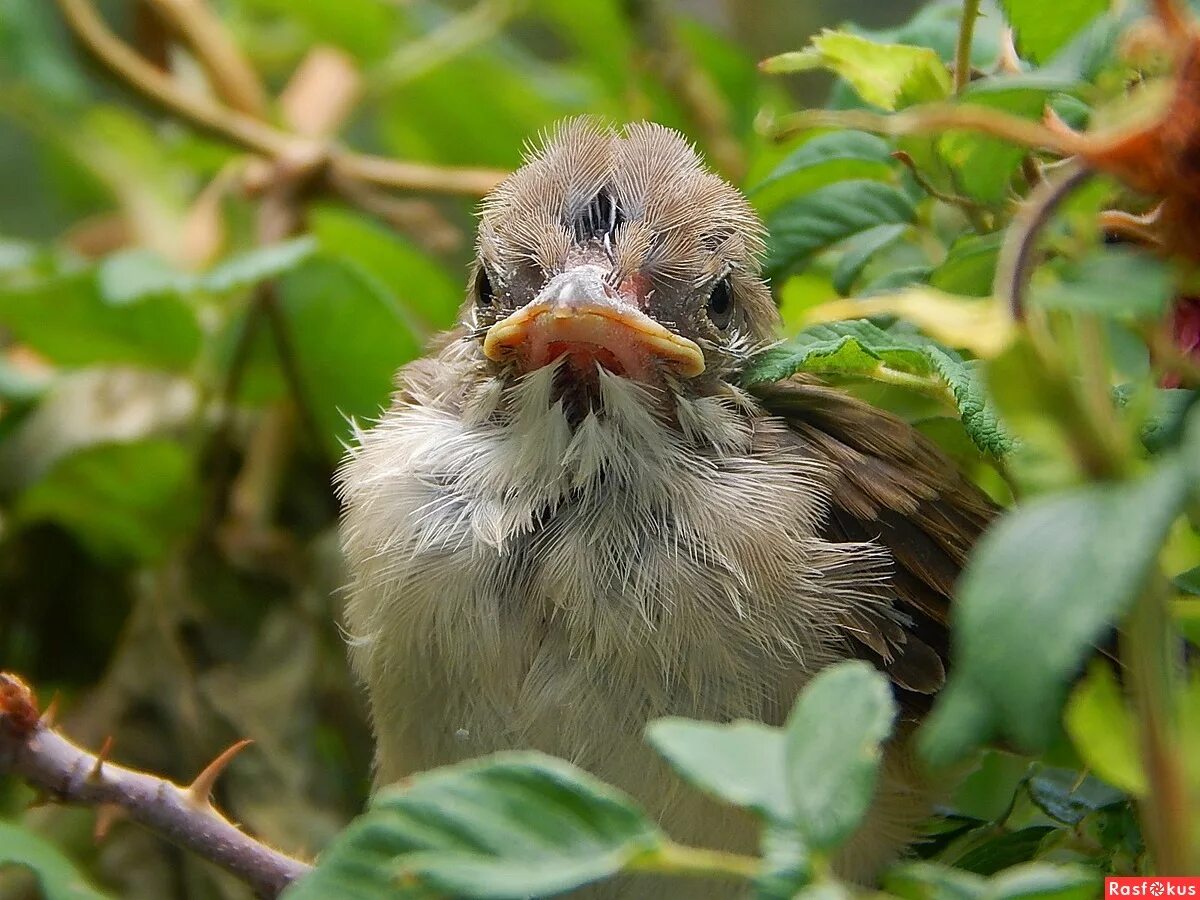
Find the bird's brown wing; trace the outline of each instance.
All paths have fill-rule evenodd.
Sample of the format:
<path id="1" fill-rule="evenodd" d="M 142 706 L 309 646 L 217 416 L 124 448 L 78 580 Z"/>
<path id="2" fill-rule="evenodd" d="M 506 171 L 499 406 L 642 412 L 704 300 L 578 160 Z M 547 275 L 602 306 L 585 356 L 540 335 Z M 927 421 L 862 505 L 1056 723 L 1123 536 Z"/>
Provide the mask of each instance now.
<path id="1" fill-rule="evenodd" d="M 808 452 L 829 464 L 835 477 L 824 536 L 833 541 L 873 541 L 888 548 L 894 561 L 892 580 L 898 618 L 858 612 L 847 617 L 845 624 L 863 657 L 875 663 L 901 690 L 905 707 L 915 710 L 927 706 L 927 698 L 943 686 L 948 658 L 947 620 L 955 581 L 972 545 L 997 512 L 995 505 L 933 443 L 901 419 L 804 375 L 754 389 L 768 411 L 787 420 L 795 437 Z"/>

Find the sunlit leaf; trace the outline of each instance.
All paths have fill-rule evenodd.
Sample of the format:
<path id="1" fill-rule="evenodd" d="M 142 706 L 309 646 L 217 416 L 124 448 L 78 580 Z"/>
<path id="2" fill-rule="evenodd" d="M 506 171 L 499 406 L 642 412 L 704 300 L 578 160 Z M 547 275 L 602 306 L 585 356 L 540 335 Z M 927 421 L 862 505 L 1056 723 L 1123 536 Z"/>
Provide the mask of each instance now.
<path id="1" fill-rule="evenodd" d="M 945 98 L 950 92 L 951 82 L 946 66 L 935 52 L 926 48 L 895 44 L 881 44 L 856 34 L 826 29 L 812 39 L 810 46 L 804 50 L 782 54 L 764 61 L 760 67 L 768 73 L 777 74 L 823 69 L 832 71 L 848 82 L 865 101 L 887 110 L 894 110 L 910 104 Z"/>
<path id="2" fill-rule="evenodd" d="M 1113 785 L 1135 796 L 1143 796 L 1147 789 L 1146 777 L 1138 749 L 1138 726 L 1126 703 L 1121 690 L 1111 670 L 1104 663 L 1093 666 L 1087 679 L 1076 688 L 1069 700 L 1065 718 L 1065 726 L 1080 757 L 1092 771 Z"/>
<path id="3" fill-rule="evenodd" d="M 1054 3 L 1047 3 L 1042 0 L 1000 0 L 1000 4 L 1014 31 L 1019 51 L 1034 62 L 1045 62 L 1093 19 L 1110 8 L 1107 0 L 1064 0 Z"/>

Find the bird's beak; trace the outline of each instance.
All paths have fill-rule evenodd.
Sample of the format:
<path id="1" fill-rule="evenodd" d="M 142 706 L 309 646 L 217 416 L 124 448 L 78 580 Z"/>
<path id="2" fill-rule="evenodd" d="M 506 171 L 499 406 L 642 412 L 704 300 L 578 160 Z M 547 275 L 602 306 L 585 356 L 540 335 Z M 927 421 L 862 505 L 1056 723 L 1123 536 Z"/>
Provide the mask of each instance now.
<path id="1" fill-rule="evenodd" d="M 497 361 L 513 359 L 526 371 L 539 368 L 566 354 L 576 363 L 593 367 L 597 363 L 619 373 L 637 378 L 651 371 L 654 363 L 665 364 L 687 378 L 703 373 L 706 361 L 698 344 L 676 334 L 640 310 L 606 282 L 606 270 L 596 265 L 579 265 L 552 278 L 533 301 L 489 328 L 482 347 L 487 358 Z"/>

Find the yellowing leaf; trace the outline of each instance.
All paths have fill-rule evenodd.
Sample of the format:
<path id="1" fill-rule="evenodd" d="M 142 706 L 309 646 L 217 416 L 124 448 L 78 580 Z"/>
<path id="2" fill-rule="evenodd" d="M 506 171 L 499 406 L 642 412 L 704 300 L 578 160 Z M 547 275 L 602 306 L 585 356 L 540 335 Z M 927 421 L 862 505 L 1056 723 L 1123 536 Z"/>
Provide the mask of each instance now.
<path id="1" fill-rule="evenodd" d="M 1015 330 L 1009 314 L 997 301 L 990 299 L 967 299 L 919 285 L 894 294 L 858 299 L 835 300 L 809 309 L 804 318 L 805 325 L 884 315 L 895 315 L 910 322 L 941 343 L 966 350 L 981 358 L 993 358 L 1003 352 L 1012 341 Z"/>
<path id="2" fill-rule="evenodd" d="M 1136 745 L 1137 727 L 1111 671 L 1105 664 L 1095 664 L 1087 678 L 1074 692 L 1067 705 L 1065 726 L 1079 755 L 1088 766 L 1107 782 L 1133 795 L 1143 796 L 1147 789 L 1146 777 Z"/>
<path id="3" fill-rule="evenodd" d="M 832 71 L 848 82 L 865 101 L 887 110 L 896 110 L 915 103 L 942 99 L 950 95 L 951 83 L 947 68 L 935 51 L 928 48 L 897 44 L 882 44 L 852 33 L 826 29 L 804 50 L 786 53 L 764 60 L 760 66 L 766 73 L 777 74 L 823 69 Z"/>

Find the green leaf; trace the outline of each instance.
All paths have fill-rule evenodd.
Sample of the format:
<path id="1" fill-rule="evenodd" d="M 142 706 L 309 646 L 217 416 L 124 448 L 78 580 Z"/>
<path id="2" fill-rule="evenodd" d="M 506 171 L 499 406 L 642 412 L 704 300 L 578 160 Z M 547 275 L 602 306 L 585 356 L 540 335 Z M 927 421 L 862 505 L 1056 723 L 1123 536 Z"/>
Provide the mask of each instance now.
<path id="1" fill-rule="evenodd" d="M 125 443 L 96 444 L 66 456 L 17 498 L 13 519 L 22 525 L 51 520 L 71 532 L 96 556 L 112 563 L 144 563 L 160 559 L 193 527 L 199 512 L 199 492 L 191 456 L 177 443 L 156 439 Z"/>
<path id="2" fill-rule="evenodd" d="M 1049 4 L 1040 0 L 1000 0 L 1000 4 L 1014 32 L 1019 52 L 1025 57 L 1037 63 L 1045 63 L 1076 34 L 1109 7 L 1108 0 L 1064 0 Z"/>
<path id="3" fill-rule="evenodd" d="M 1200 566 L 1198 566 L 1179 574 L 1172 579 L 1176 588 L 1185 593 L 1195 596 L 1200 596 Z"/>
<path id="4" fill-rule="evenodd" d="M 1144 796 L 1147 789 L 1147 780 L 1138 749 L 1138 725 L 1126 704 L 1121 690 L 1110 668 L 1101 662 L 1093 666 L 1087 679 L 1076 688 L 1068 703 L 1064 724 L 1080 757 L 1089 768 L 1111 784 L 1135 796 Z"/>
<path id="5" fill-rule="evenodd" d="M 1034 858 L 1046 836 L 1056 831 L 1052 825 L 1034 825 L 1015 830 L 1002 832 L 973 847 L 955 860 L 955 866 L 960 869 L 982 875 L 991 875 L 1011 866 L 1026 862 Z"/>
<path id="6" fill-rule="evenodd" d="M 279 283 L 280 304 L 303 394 L 332 455 L 339 456 L 350 433 L 349 418 L 374 418 L 387 402 L 398 367 L 416 357 L 420 347 L 402 313 L 392 298 L 380 290 L 375 280 L 338 261 L 318 255 L 282 277 Z"/>
<path id="7" fill-rule="evenodd" d="M 1132 605 L 1186 496 L 1186 481 L 1179 460 L 1171 460 L 1138 482 L 1092 486 L 1033 501 L 1005 515 L 978 543 L 960 582 L 954 636 L 956 666 L 947 690 L 926 726 L 922 740 L 926 754 L 938 763 L 957 759 L 998 725 L 1023 748 L 1043 749 L 1058 732 L 1059 714 L 1069 680 L 1094 644 Z M 1022 647 L 1022 663 L 1015 667 L 1006 648 Z"/>
<path id="8" fill-rule="evenodd" d="M 131 363 L 179 371 L 189 367 L 200 347 L 201 333 L 194 311 L 178 297 L 167 295 L 149 296 L 134 302 L 110 302 L 103 293 L 95 270 L 47 279 L 28 289 L 0 289 L 0 324 L 9 329 L 15 337 L 55 362 L 72 367 L 103 363 Z"/>
<path id="9" fill-rule="evenodd" d="M 944 162 L 954 175 L 956 189 L 975 199 L 988 204 L 1000 204 L 1007 199 L 1009 186 L 1022 158 L 1029 152 L 1027 148 L 974 132 L 951 130 L 937 138 L 938 151 Z M 1053 94 L 1075 86 L 1073 82 L 1042 76 L 1026 76 L 1018 75 L 989 78 L 974 82 L 957 101 L 964 105 L 979 106 L 1033 119 L 1040 118 L 1047 102 Z"/>
<path id="10" fill-rule="evenodd" d="M 1027 900 L 1088 900 L 1098 894 L 1100 877 L 1097 872 L 1078 866 L 1029 863 L 1012 867 L 986 880 L 979 875 L 931 862 L 905 864 L 892 871 L 887 880 L 888 890 L 906 900 Z"/>
<path id="11" fill-rule="evenodd" d="M 1174 278 L 1171 268 L 1164 262 L 1132 249 L 1120 247 L 1106 247 L 1064 267 L 1057 279 L 1049 277 L 1034 280 L 1031 292 L 1031 301 L 1045 308 L 1092 312 L 1111 317 L 1159 318 L 1174 292 Z"/>
<path id="12" fill-rule="evenodd" d="M 197 286 L 201 289 L 215 294 L 250 286 L 293 270 L 312 255 L 316 248 L 316 241 L 310 236 L 304 236 L 260 247 L 232 256 L 197 279 Z"/>
<path id="13" fill-rule="evenodd" d="M 428 886 L 451 895 L 490 898 L 541 896 L 565 891 L 613 875 L 629 861 L 662 845 L 663 835 L 625 796 L 566 762 L 534 752 L 514 752 L 425 772 L 377 795 L 368 811 L 353 822 L 320 857 L 316 871 L 285 893 L 285 900 L 325 900 L 330 897 L 363 900 L 429 895 L 419 887 Z"/>
<path id="14" fill-rule="evenodd" d="M 291 270 L 311 255 L 317 245 L 313 238 L 306 236 L 254 249 L 234 256 L 202 275 L 180 270 L 152 250 L 138 249 L 121 252 L 108 257 L 100 264 L 98 275 L 101 294 L 109 303 L 122 304 L 165 294 L 185 294 L 197 291 L 222 293 L 249 286 Z"/>
<path id="15" fill-rule="evenodd" d="M 998 253 L 1004 237 L 1002 231 L 983 235 L 970 234 L 959 237 L 951 246 L 944 260 L 930 274 L 929 283 L 934 287 L 947 292 L 972 297 L 984 297 L 991 296 Z"/>
<path id="16" fill-rule="evenodd" d="M 889 736 L 897 708 L 886 678 L 867 663 L 852 660 L 826 668 L 803 689 L 784 727 L 786 782 L 796 826 L 813 847 L 826 850 L 842 843 L 858 827 L 870 804 L 878 772 L 882 742 Z"/>
<path id="17" fill-rule="evenodd" d="M 992 878 L 987 893 L 988 900 L 1090 900 L 1098 895 L 1102 885 L 1102 877 L 1098 871 L 1081 866 L 1057 865 L 1046 863 L 1030 863 L 1005 870 Z"/>
<path id="18" fill-rule="evenodd" d="M 786 156 L 766 177 L 747 192 L 749 198 L 761 215 L 767 215 L 789 199 L 835 182 L 854 179 L 867 180 L 886 180 L 894 174 L 889 143 L 877 136 L 851 130 L 821 133 L 807 140 Z"/>
<path id="19" fill-rule="evenodd" d="M 1127 799 L 1122 792 L 1091 775 L 1084 775 L 1072 769 L 1042 767 L 1028 780 L 1028 790 L 1031 798 L 1040 809 L 1055 820 L 1072 826 L 1077 825 L 1088 815 L 1123 804 Z"/>
<path id="20" fill-rule="evenodd" d="M 25 828 L 8 822 L 0 822 L 0 868 L 9 865 L 22 866 L 32 871 L 38 880 L 44 900 L 108 900 L 106 895 L 88 885 L 71 860 L 52 844 Z"/>
<path id="21" fill-rule="evenodd" d="M 777 74 L 823 69 L 832 71 L 849 83 L 866 102 L 890 111 L 915 103 L 943 99 L 950 94 L 951 82 L 946 66 L 933 50 L 900 44 L 881 44 L 856 34 L 826 29 L 813 39 L 809 47 L 801 51 L 785 53 L 764 61 L 760 66 L 766 73 Z"/>
<path id="22" fill-rule="evenodd" d="M 979 875 L 931 862 L 916 862 L 902 865 L 891 871 L 886 878 L 886 888 L 892 893 L 906 900 L 981 900 L 986 896 L 987 882 Z"/>
<path id="23" fill-rule="evenodd" d="M 733 805 L 751 809 L 767 818 L 785 822 L 791 818 L 791 807 L 785 789 L 784 736 L 782 730 L 756 722 L 740 721 L 729 724 L 718 724 L 679 718 L 664 718 L 651 723 L 646 730 L 646 739 L 691 784 Z"/>
<path id="24" fill-rule="evenodd" d="M 832 283 L 835 289 L 840 295 L 845 296 L 850 293 L 856 280 L 873 255 L 898 240 L 909 227 L 904 224 L 879 225 L 853 236 L 845 241 L 842 250 L 842 254 L 832 274 Z"/>
<path id="25" fill-rule="evenodd" d="M 914 376 L 933 385 L 942 385 L 956 405 L 965 428 L 980 450 L 1000 456 L 1013 448 L 1012 440 L 1003 429 L 990 404 L 974 366 L 953 352 L 918 334 L 883 330 L 865 320 L 813 326 L 791 340 L 756 357 L 742 374 L 742 382 L 750 386 L 783 380 L 800 371 L 870 377 L 881 376 L 892 371 Z"/>
<path id="26" fill-rule="evenodd" d="M 805 264 L 811 255 L 853 235 L 880 225 L 910 223 L 915 217 L 914 207 L 906 195 L 897 188 L 876 181 L 854 179 L 831 184 L 796 198 L 776 210 L 766 221 L 769 234 L 768 269 L 774 279 L 793 267 Z"/>
<path id="27" fill-rule="evenodd" d="M 309 215 L 309 225 L 325 255 L 355 270 L 366 279 L 370 280 L 378 291 L 391 297 L 415 330 L 424 331 L 441 330 L 453 327 L 464 299 L 463 277 L 450 277 L 445 268 L 399 236 L 354 213 L 335 207 L 319 207 Z"/>

